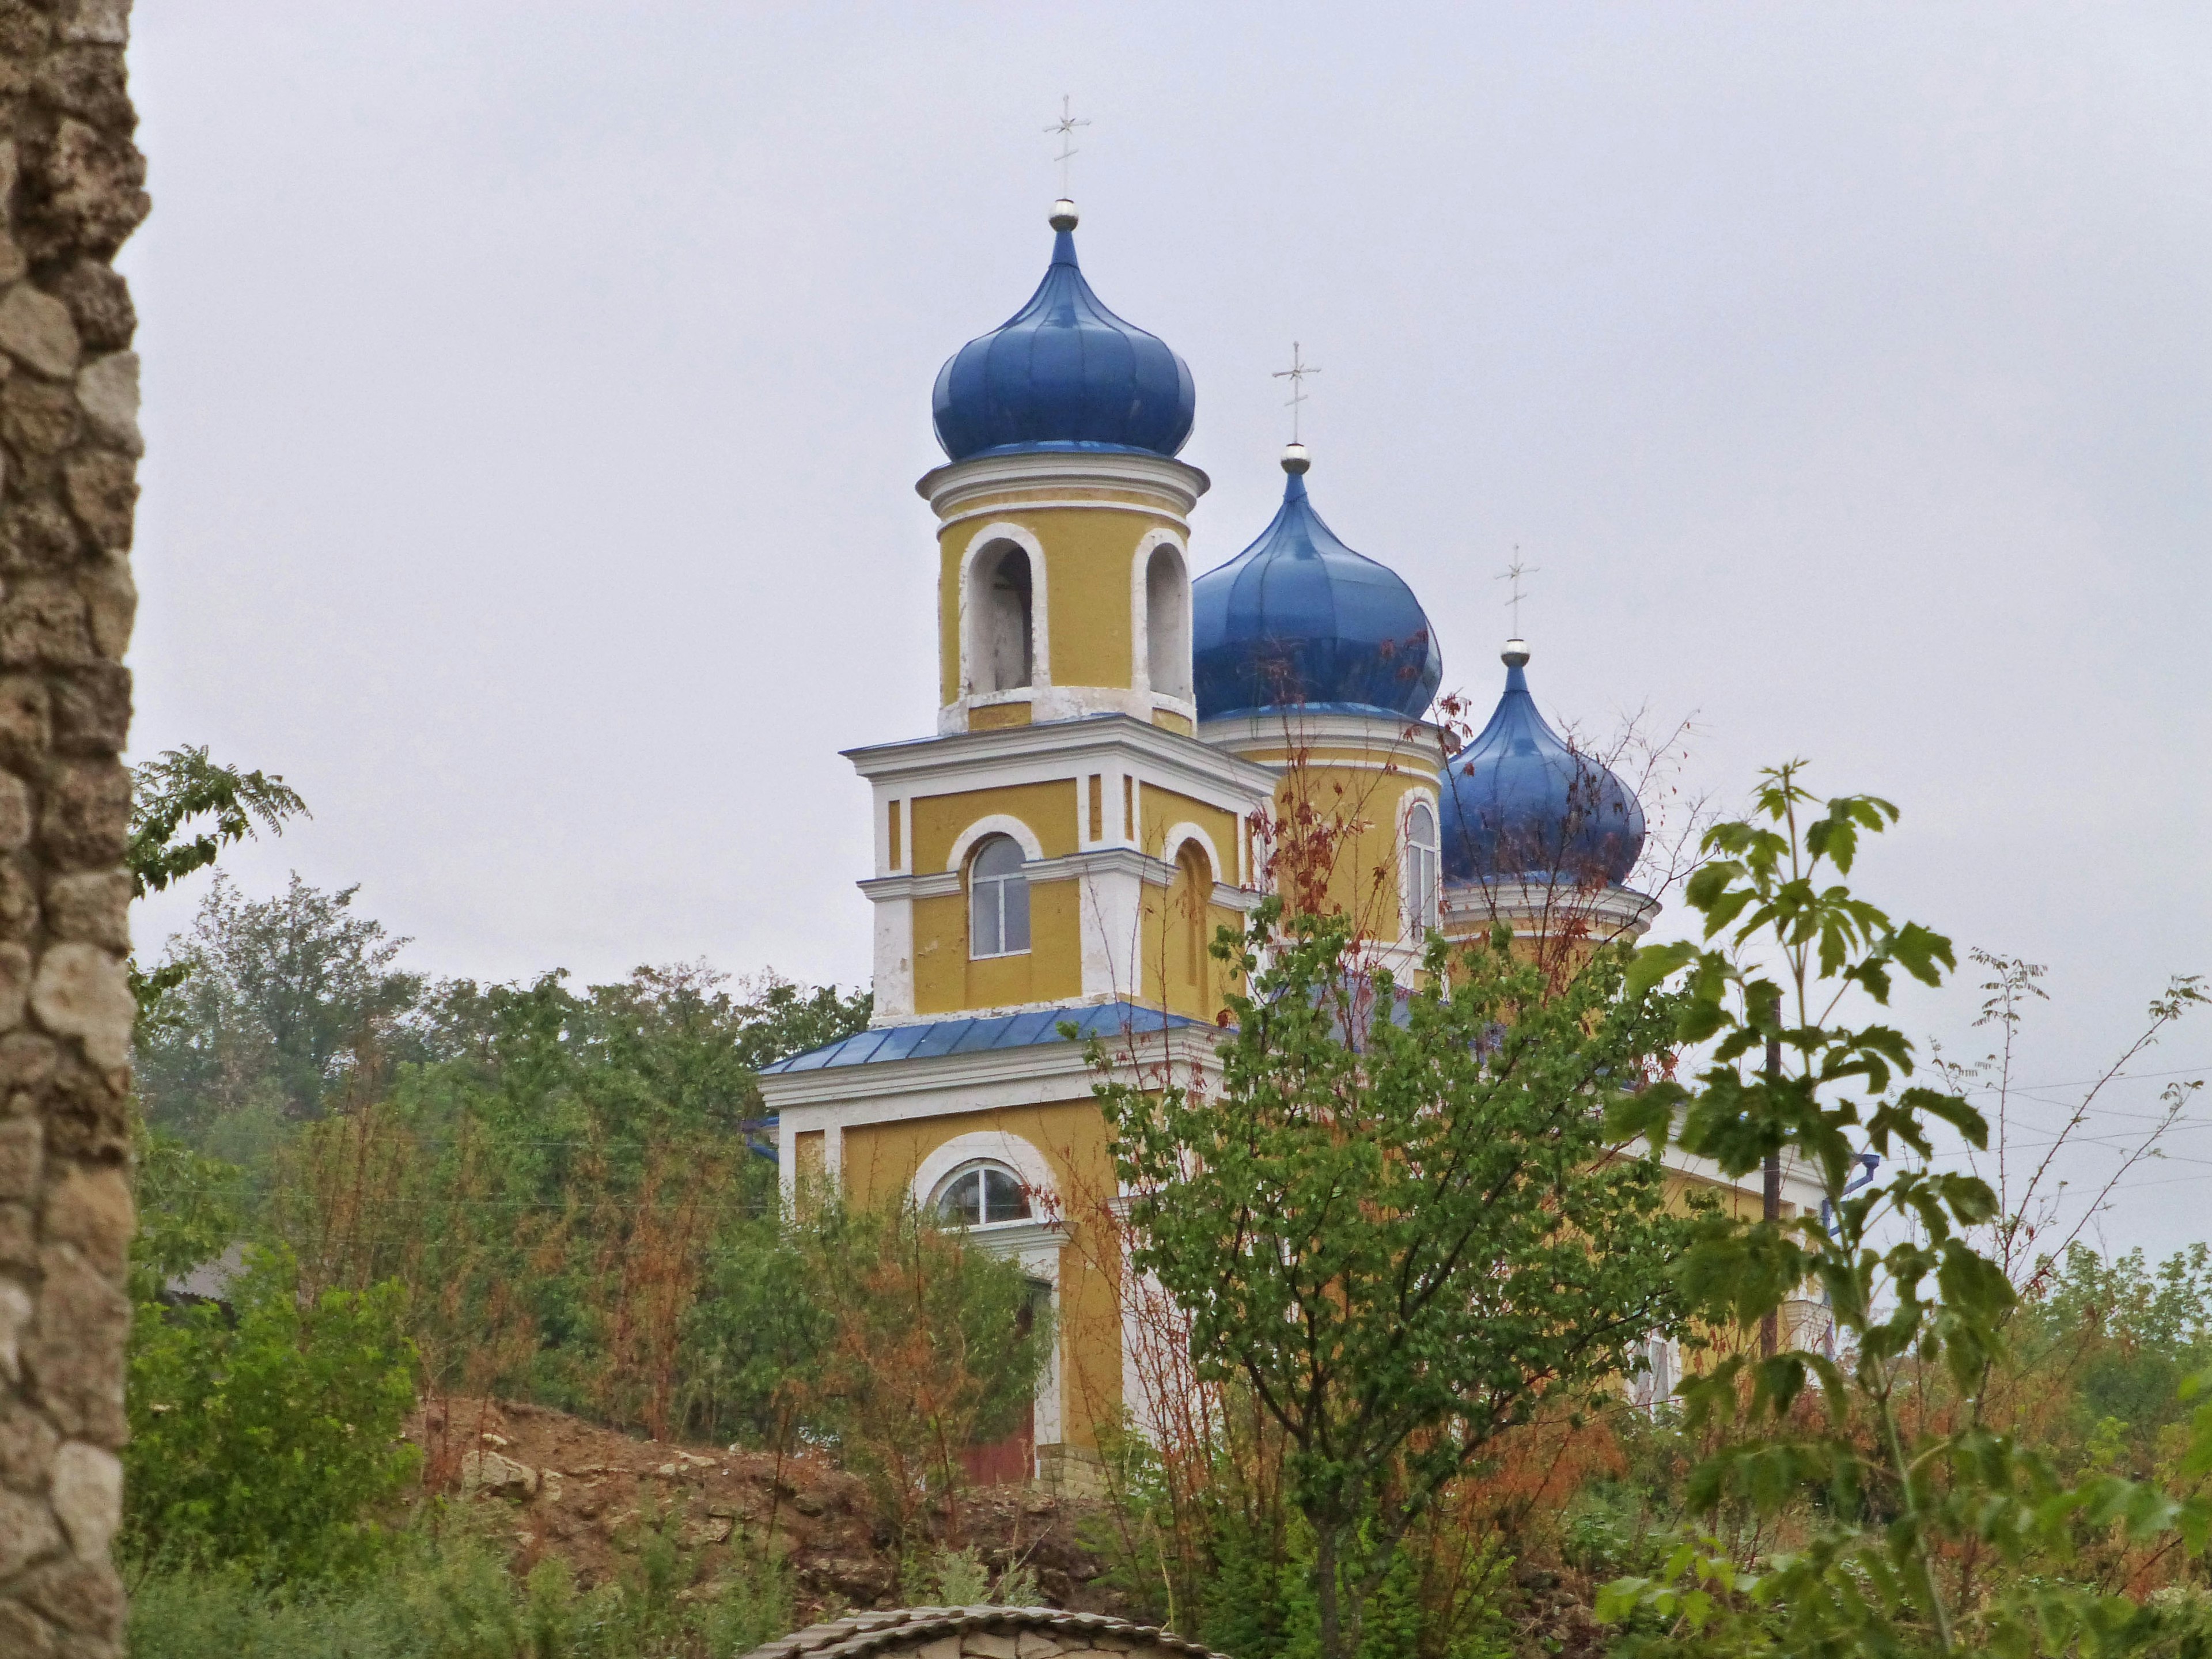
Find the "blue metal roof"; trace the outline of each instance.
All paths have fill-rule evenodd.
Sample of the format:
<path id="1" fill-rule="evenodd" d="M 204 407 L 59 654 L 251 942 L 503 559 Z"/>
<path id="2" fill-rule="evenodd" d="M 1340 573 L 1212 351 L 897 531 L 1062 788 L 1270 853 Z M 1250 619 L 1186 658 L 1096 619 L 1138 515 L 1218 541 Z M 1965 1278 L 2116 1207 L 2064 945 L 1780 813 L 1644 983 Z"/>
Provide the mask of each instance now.
<path id="1" fill-rule="evenodd" d="M 1203 720 L 1291 706 L 1418 718 L 1425 712 L 1443 678 L 1441 654 L 1425 611 L 1405 581 L 1386 567 L 1351 550 L 1326 526 L 1308 499 L 1303 459 L 1289 459 L 1283 505 L 1260 538 L 1235 558 L 1198 579 L 1193 588 L 1194 669 L 1199 715 Z"/>
<path id="2" fill-rule="evenodd" d="M 1211 1027 L 1202 1021 L 1121 1000 L 1074 1008 L 1050 1008 L 998 1016 L 963 1017 L 871 1029 L 763 1067 L 763 1074 L 780 1074 L 988 1050 L 1018 1048 L 1066 1041 L 1058 1029 L 1065 1023 L 1077 1027 L 1077 1039 L 1153 1035 L 1174 1027 Z"/>
<path id="3" fill-rule="evenodd" d="M 1185 362 L 1159 338 L 1118 318 L 1097 298 L 1079 268 L 1071 228 L 1059 228 L 1048 270 L 1028 303 L 1002 326 L 969 343 L 944 364 L 934 386 L 933 410 L 936 434 L 947 455 L 956 461 L 986 453 L 1061 450 L 1142 451 L 1173 457 L 1187 441 L 1194 418 L 1194 383 Z"/>
<path id="4" fill-rule="evenodd" d="M 1639 857 L 1647 830 L 1643 811 L 1632 792 L 1596 759 L 1577 753 L 1550 728 L 1532 701 L 1523 669 L 1528 659 L 1525 649 L 1508 648 L 1506 688 L 1488 724 L 1474 739 L 1445 763 L 1442 805 L 1442 861 L 1448 883 L 1522 878 L 1617 883 L 1626 878 Z"/>

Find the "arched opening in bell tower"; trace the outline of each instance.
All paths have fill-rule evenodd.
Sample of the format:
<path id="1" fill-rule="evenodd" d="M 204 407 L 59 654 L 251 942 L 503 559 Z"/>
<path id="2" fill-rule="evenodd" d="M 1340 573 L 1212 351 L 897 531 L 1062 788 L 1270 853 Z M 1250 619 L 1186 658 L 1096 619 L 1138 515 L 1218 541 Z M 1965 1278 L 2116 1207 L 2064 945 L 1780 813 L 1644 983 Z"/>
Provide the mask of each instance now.
<path id="1" fill-rule="evenodd" d="M 1188 701 L 1192 696 L 1191 615 L 1188 581 L 1182 556 L 1176 548 L 1165 543 L 1155 548 L 1147 563 L 1146 579 L 1146 659 L 1150 689 L 1154 694 Z"/>
<path id="2" fill-rule="evenodd" d="M 989 550 L 971 568 L 967 606 L 970 629 L 972 691 L 985 695 L 1027 688 L 1033 684 L 1035 657 L 1033 580 L 1029 554 L 1018 546 Z"/>

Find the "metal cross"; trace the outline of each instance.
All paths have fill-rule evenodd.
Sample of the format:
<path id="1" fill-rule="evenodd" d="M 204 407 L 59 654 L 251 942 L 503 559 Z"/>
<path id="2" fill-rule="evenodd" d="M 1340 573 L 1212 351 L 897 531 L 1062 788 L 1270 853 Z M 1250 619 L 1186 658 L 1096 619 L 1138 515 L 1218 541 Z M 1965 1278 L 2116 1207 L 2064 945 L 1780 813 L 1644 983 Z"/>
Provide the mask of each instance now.
<path id="1" fill-rule="evenodd" d="M 1519 556 L 1519 550 L 1516 544 L 1514 559 L 1508 569 L 1492 579 L 1510 581 L 1510 598 L 1506 602 L 1512 610 L 1512 636 L 1520 637 L 1518 610 L 1524 595 L 1522 590 L 1522 576 L 1540 573 L 1540 568 L 1524 566 Z"/>
<path id="2" fill-rule="evenodd" d="M 1299 441 L 1300 421 L 1300 407 L 1308 398 L 1302 387 L 1304 377 L 1322 372 L 1319 367 L 1303 363 L 1300 343 L 1294 341 L 1292 366 L 1286 370 L 1273 372 L 1271 378 L 1287 379 L 1291 383 L 1291 393 L 1285 404 L 1293 413 L 1293 442 Z"/>
<path id="3" fill-rule="evenodd" d="M 1064 94 L 1062 114 L 1054 125 L 1043 130 L 1048 136 L 1059 136 L 1062 141 L 1062 149 L 1056 157 L 1060 167 L 1060 193 L 1063 199 L 1070 195 L 1070 162 L 1078 151 L 1073 143 L 1075 130 L 1091 125 L 1089 120 L 1072 117 L 1072 99 Z"/>

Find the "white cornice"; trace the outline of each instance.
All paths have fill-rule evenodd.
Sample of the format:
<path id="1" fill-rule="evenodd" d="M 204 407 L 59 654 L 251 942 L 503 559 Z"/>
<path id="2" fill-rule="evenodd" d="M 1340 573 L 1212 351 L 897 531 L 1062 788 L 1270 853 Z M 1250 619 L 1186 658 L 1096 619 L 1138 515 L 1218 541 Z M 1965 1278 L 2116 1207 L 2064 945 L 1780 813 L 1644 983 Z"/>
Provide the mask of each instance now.
<path id="1" fill-rule="evenodd" d="M 1524 882 L 1447 882 L 1443 890 L 1443 924 L 1449 934 L 1471 924 L 1486 927 L 1503 922 L 1520 936 L 1533 936 L 1569 927 L 1581 927 L 1595 944 L 1640 938 L 1662 908 L 1656 899 L 1617 884 L 1590 891 L 1568 883 Z"/>
<path id="2" fill-rule="evenodd" d="M 981 456 L 933 469 L 917 481 L 915 489 L 943 521 L 963 515 L 963 508 L 1009 491 L 1114 489 L 1155 495 L 1163 503 L 1158 511 L 1181 523 L 1211 483 L 1207 475 L 1197 468 L 1165 457 L 1128 452 L 1054 451 Z M 1115 503 L 1077 499 L 1047 502 L 1006 501 L 1008 511 L 1042 507 L 1113 507 Z"/>
<path id="3" fill-rule="evenodd" d="M 854 884 L 872 901 L 878 903 L 957 895 L 963 891 L 963 878 L 957 870 L 916 874 L 900 874 L 860 880 Z"/>
<path id="4" fill-rule="evenodd" d="M 1210 789 L 1247 804 L 1230 810 L 1249 810 L 1249 802 L 1271 797 L 1275 772 L 1194 737 L 1117 714 L 1074 720 L 955 733 L 841 751 L 865 780 L 908 789 L 954 771 L 988 775 L 993 782 L 1013 782 L 1069 777 L 1106 761 L 1134 758 L 1148 763 L 1169 787 L 1187 782 L 1200 799 Z"/>
<path id="5" fill-rule="evenodd" d="M 1249 750 L 1303 749 L 1383 749 L 1440 767 L 1443 758 L 1443 730 L 1426 721 L 1336 711 L 1289 709 L 1267 714 L 1230 716 L 1201 722 L 1197 732 L 1204 742 L 1240 753 Z M 1331 763 L 1322 758 L 1316 765 Z"/>

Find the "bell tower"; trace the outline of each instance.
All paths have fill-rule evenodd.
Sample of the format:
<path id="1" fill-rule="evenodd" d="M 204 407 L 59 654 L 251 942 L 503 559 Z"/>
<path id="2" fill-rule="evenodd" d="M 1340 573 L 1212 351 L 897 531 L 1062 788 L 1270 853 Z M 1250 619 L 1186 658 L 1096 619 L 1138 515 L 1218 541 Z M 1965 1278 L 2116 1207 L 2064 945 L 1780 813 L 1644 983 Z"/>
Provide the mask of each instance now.
<path id="1" fill-rule="evenodd" d="M 936 431 L 951 459 L 916 484 L 939 520 L 940 733 L 984 730 L 1116 713 L 1189 734 L 1196 719 L 1191 684 L 1188 514 L 1209 483 L 1205 473 L 1174 458 L 1192 426 L 1195 394 L 1188 367 L 1162 340 L 1114 315 L 1094 295 L 1077 263 L 1073 203 L 1061 199 L 1050 215 L 1055 246 L 1046 275 L 1027 304 L 1002 326 L 969 343 L 943 367 L 933 397 Z"/>

